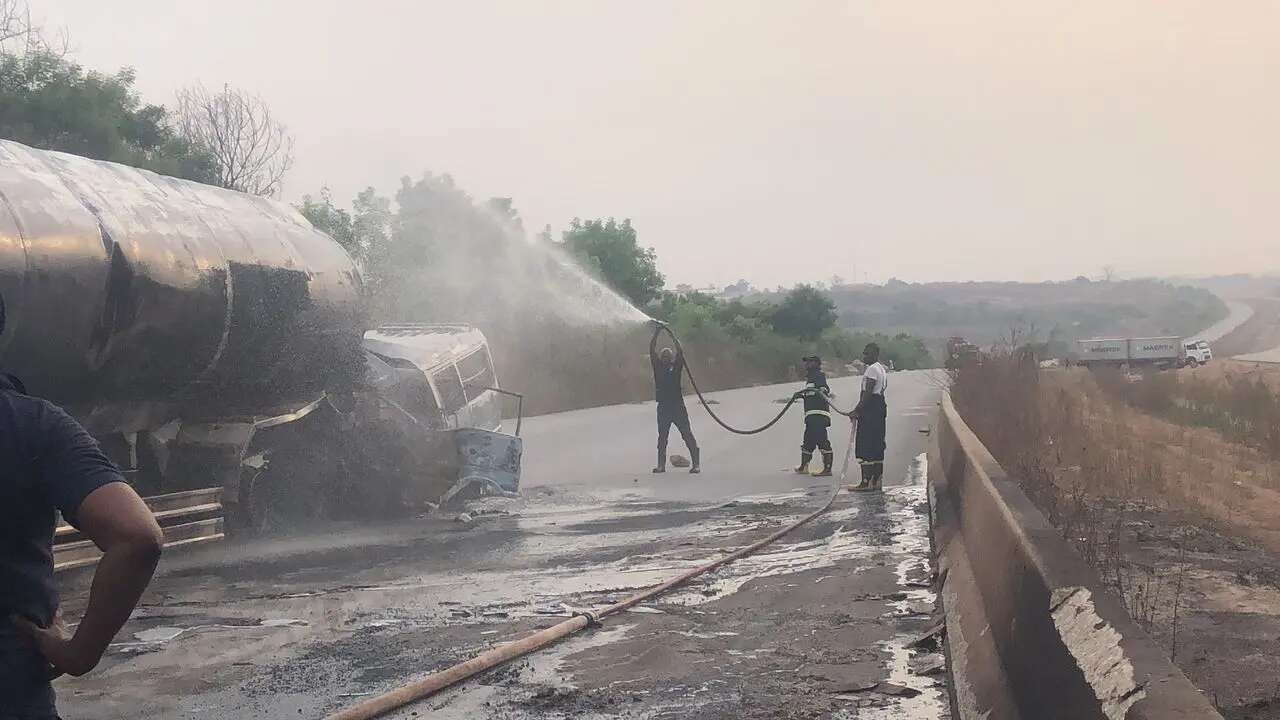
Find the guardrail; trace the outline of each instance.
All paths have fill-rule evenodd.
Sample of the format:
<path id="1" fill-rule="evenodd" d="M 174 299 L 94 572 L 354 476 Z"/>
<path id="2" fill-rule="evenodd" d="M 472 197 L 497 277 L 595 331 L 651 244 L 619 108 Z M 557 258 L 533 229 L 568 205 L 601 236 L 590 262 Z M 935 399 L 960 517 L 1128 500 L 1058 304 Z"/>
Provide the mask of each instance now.
<path id="1" fill-rule="evenodd" d="M 224 525 L 221 488 L 206 488 L 143 498 L 161 526 L 164 534 L 164 546 L 168 548 L 220 540 L 224 537 Z M 54 547 L 54 571 L 62 571 L 95 565 L 101 557 L 101 553 L 92 541 L 83 538 L 79 531 L 64 522 L 60 522 L 55 530 Z"/>
<path id="2" fill-rule="evenodd" d="M 1118 600 L 1037 509 L 964 423 L 949 397 L 945 397 L 931 451 L 929 490 L 935 550 L 938 554 L 957 717 L 1041 720 L 1223 720 L 1208 701 L 1129 617 Z"/>

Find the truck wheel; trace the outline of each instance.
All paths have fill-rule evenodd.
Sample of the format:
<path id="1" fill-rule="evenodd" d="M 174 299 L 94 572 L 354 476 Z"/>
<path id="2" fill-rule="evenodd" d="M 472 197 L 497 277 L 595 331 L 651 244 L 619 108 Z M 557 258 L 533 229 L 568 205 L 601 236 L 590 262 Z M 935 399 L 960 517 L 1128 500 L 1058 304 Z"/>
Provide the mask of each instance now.
<path id="1" fill-rule="evenodd" d="M 318 503 L 319 496 L 313 488 L 290 487 L 292 473 L 275 471 L 269 465 L 246 477 L 247 513 L 244 520 L 249 530 L 254 536 L 269 536 L 300 529 L 312 524 L 322 516 L 323 506 Z"/>
<path id="2" fill-rule="evenodd" d="M 333 442 L 322 422 L 307 418 L 302 421 L 268 430 L 255 437 L 254 445 L 246 455 L 258 458 L 257 463 L 242 465 L 241 484 L 241 498 L 246 510 L 245 523 L 253 535 L 273 535 L 317 526 L 330 518 L 337 488 L 336 477 L 342 465 L 334 450 Z"/>
<path id="3" fill-rule="evenodd" d="M 1199 366 L 1199 361 L 1195 358 L 1188 358 L 1186 365 L 1191 368 L 1195 368 Z"/>

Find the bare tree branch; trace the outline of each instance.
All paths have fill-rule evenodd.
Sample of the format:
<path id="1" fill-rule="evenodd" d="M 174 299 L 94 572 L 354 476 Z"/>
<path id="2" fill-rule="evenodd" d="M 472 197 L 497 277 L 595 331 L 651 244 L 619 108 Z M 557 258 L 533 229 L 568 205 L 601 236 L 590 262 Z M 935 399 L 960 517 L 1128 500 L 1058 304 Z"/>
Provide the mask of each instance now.
<path id="1" fill-rule="evenodd" d="M 22 0 L 0 0 L 0 44 L 19 38 L 24 38 L 31 33 L 29 9 Z"/>
<path id="2" fill-rule="evenodd" d="M 45 28 L 32 18 L 31 10 L 27 0 L 0 0 L 0 51 L 27 54 L 42 52 L 63 56 L 70 52 L 70 43 L 65 33 L 59 31 L 56 38 L 50 38 Z"/>
<path id="3" fill-rule="evenodd" d="M 257 195 L 272 196 L 279 193 L 283 177 L 292 166 L 294 141 L 284 125 L 276 120 L 270 109 L 262 99 L 225 85 L 220 91 L 212 92 L 197 84 L 178 91 L 175 115 L 179 134 L 191 143 L 208 151 L 214 157 L 219 184 L 224 187 Z"/>

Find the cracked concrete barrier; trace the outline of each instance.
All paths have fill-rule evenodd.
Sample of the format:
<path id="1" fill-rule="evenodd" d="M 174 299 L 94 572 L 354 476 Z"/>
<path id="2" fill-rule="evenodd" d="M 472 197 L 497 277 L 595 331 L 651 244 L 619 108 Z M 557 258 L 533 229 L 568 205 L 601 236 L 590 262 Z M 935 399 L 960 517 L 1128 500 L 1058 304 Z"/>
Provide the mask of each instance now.
<path id="1" fill-rule="evenodd" d="M 929 486 L 934 545 L 942 578 L 941 594 L 945 609 L 956 717 L 1001 720 L 1223 720 L 1213 707 L 1127 614 L 1121 604 L 1008 476 L 959 416 L 949 397 L 945 397 L 930 453 Z"/>

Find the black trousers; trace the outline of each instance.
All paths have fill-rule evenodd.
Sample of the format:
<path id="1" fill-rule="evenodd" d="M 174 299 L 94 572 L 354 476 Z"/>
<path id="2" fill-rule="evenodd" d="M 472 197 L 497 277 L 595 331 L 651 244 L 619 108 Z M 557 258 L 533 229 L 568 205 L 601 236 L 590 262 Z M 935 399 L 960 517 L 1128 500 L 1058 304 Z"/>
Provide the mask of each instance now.
<path id="1" fill-rule="evenodd" d="M 832 447 L 828 435 L 829 419 L 823 416 L 807 416 L 805 420 L 805 427 L 802 444 L 802 452 L 812 453 L 816 447 L 825 453 L 832 452 Z"/>
<path id="2" fill-rule="evenodd" d="M 697 443 L 692 432 L 686 407 L 681 403 L 658 403 L 657 408 L 658 443 L 657 447 L 660 457 L 665 459 L 668 445 L 670 428 L 674 424 L 678 430 L 686 446 L 691 454 L 696 453 L 698 449 Z"/>
<path id="3" fill-rule="evenodd" d="M 864 405 L 858 423 L 855 442 L 855 457 L 865 462 L 881 462 L 885 459 L 887 419 L 887 407 L 883 395 L 872 395 Z"/>

